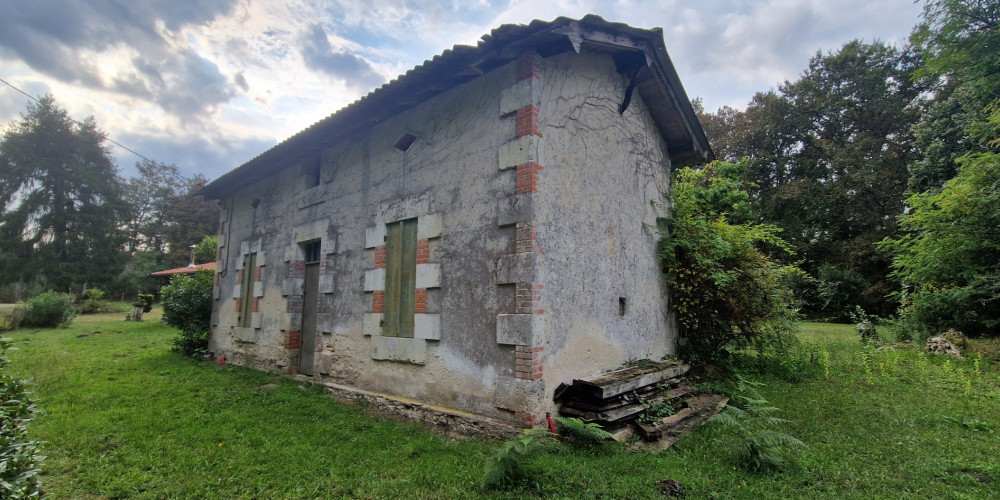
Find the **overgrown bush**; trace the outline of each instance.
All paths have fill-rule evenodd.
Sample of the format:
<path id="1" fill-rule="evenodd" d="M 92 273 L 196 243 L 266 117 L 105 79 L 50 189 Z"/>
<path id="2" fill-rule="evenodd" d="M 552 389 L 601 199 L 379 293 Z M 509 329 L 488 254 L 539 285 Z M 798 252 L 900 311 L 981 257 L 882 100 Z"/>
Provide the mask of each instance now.
<path id="1" fill-rule="evenodd" d="M 97 288 L 91 288 L 82 292 L 76 299 L 76 304 L 81 314 L 92 314 L 104 311 L 109 308 L 109 301 L 105 299 L 105 292 Z"/>
<path id="2" fill-rule="evenodd" d="M 793 296 L 785 284 L 787 275 L 801 273 L 796 267 L 779 265 L 768 257 L 764 250 L 791 254 L 789 247 L 778 235 L 780 229 L 770 225 L 758 224 L 749 207 L 749 196 L 738 176 L 746 163 L 713 162 L 698 170 L 684 168 L 676 173 L 673 184 L 673 202 L 669 219 L 661 221 L 660 255 L 663 272 L 672 290 L 673 307 L 685 344 L 681 345 L 678 354 L 686 361 L 698 363 L 718 363 L 728 357 L 730 350 L 744 348 L 754 339 L 768 332 L 788 331 L 796 315 Z"/>
<path id="3" fill-rule="evenodd" d="M 73 295 L 54 292 L 46 292 L 29 299 L 26 303 L 22 326 L 45 327 L 68 326 L 79 314 L 79 310 L 75 307 Z"/>
<path id="4" fill-rule="evenodd" d="M 175 348 L 187 355 L 194 355 L 206 352 L 211 318 L 213 272 L 201 270 L 191 274 L 174 276 L 169 285 L 161 290 L 163 310 L 163 322 L 180 330 L 180 334 L 174 342 Z"/>
<path id="5" fill-rule="evenodd" d="M 3 372 L 7 362 L 6 351 L 11 348 L 11 339 L 3 337 L 0 341 L 0 398 L 3 402 L 0 406 L 0 498 L 20 499 L 25 498 L 45 498 L 46 494 L 37 479 L 39 472 L 38 465 L 45 457 L 38 454 L 39 442 L 30 440 L 27 434 L 27 428 L 32 416 L 37 411 L 34 403 L 26 389 L 26 381 L 13 377 Z"/>

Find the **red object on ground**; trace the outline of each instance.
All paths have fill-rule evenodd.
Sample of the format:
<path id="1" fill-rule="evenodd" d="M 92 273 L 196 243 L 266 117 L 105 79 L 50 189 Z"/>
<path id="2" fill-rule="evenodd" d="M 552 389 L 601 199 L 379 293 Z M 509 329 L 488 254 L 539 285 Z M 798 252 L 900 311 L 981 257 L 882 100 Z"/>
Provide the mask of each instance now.
<path id="1" fill-rule="evenodd" d="M 227 356 L 223 355 L 218 359 L 217 363 L 220 367 L 221 366 L 225 365 L 226 357 Z"/>
<path id="2" fill-rule="evenodd" d="M 548 411 L 546 414 L 546 418 L 549 428 L 550 432 L 554 435 L 556 435 L 556 431 L 552 420 Z"/>

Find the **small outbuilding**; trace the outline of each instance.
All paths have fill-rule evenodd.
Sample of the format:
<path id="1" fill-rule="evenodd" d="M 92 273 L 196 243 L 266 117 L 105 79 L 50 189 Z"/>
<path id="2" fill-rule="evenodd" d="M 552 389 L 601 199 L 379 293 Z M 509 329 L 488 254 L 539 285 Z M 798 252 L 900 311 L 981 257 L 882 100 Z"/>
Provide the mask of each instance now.
<path id="1" fill-rule="evenodd" d="M 553 394 L 558 385 L 639 359 L 657 359 L 675 352 L 676 332 L 658 262 L 656 226 L 669 185 L 671 166 L 711 159 L 711 150 L 664 46 L 661 29 L 638 29 L 591 16 L 498 27 L 474 46 L 455 46 L 217 179 L 200 192 L 222 205 L 210 350 L 229 362 L 265 370 L 309 375 L 322 382 L 390 395 L 516 424 L 533 425 L 554 409 Z"/>

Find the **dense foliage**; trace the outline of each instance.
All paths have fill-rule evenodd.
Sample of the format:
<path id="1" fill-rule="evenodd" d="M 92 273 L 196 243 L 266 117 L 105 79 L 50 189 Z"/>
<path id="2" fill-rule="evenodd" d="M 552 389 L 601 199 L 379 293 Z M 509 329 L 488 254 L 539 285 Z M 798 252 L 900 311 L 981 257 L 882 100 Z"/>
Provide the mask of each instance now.
<path id="1" fill-rule="evenodd" d="M 38 454 L 39 443 L 30 439 L 28 435 L 28 424 L 37 410 L 30 394 L 26 391 L 27 381 L 12 376 L 4 371 L 8 361 L 6 354 L 12 343 L 11 339 L 3 338 L 0 342 L 0 402 L 0 451 L 0 498 L 11 499 L 45 498 L 46 494 L 38 480 L 39 464 L 45 457 Z"/>
<path id="2" fill-rule="evenodd" d="M 101 312 L 108 309 L 110 302 L 105 298 L 106 294 L 101 289 L 95 288 L 91 288 L 82 292 L 76 299 L 76 306 L 81 314 L 91 314 Z"/>
<path id="3" fill-rule="evenodd" d="M 195 245 L 194 251 L 194 255 L 196 263 L 202 263 L 215 261 L 218 247 L 218 236 L 205 236 L 200 242 Z"/>
<path id="4" fill-rule="evenodd" d="M 26 302 L 22 326 L 45 327 L 67 326 L 79 315 L 79 311 L 76 307 L 74 297 L 68 294 L 53 292 L 45 292 L 30 299 Z"/>
<path id="5" fill-rule="evenodd" d="M 1000 3 L 974 0 L 939 0 L 926 2 L 923 21 L 911 38 L 923 58 L 922 72 L 941 81 L 944 89 L 938 101 L 941 108 L 955 112 L 950 117 L 932 108 L 918 129 L 937 141 L 928 141 L 924 161 L 913 166 L 914 179 L 910 187 L 927 190 L 912 195 L 907 201 L 910 209 L 898 219 L 908 234 L 886 240 L 882 246 L 894 255 L 894 272 L 903 283 L 900 324 L 911 337 L 955 327 L 970 335 L 1000 332 L 1000 144 Z"/>
<path id="6" fill-rule="evenodd" d="M 919 63 L 912 51 L 880 44 L 851 41 L 833 53 L 818 53 L 798 80 L 782 83 L 776 91 L 758 93 L 744 111 L 726 107 L 701 117 L 717 155 L 730 161 L 749 160 L 742 174 L 751 192 L 751 202 L 765 223 L 780 227 L 807 272 L 819 281 L 801 281 L 796 291 L 806 314 L 841 320 L 856 306 L 887 313 L 894 307 L 884 296 L 898 288 L 888 277 L 891 259 L 874 249 L 874 243 L 898 233 L 894 217 L 902 212 L 908 165 L 917 159 L 910 129 L 919 117 L 919 97 L 927 86 L 925 80 L 913 78 Z"/>
<path id="7" fill-rule="evenodd" d="M 203 353 L 207 346 L 211 317 L 213 273 L 208 271 L 199 271 L 194 273 L 175 275 L 170 284 L 162 289 L 163 322 L 180 330 L 180 334 L 174 343 L 176 348 L 188 356 Z"/>
<path id="8" fill-rule="evenodd" d="M 783 284 L 783 277 L 799 272 L 793 267 L 782 266 L 769 259 L 762 249 L 788 253 L 788 248 L 778 235 L 780 230 L 773 226 L 755 223 L 749 208 L 749 197 L 739 177 L 747 163 L 714 162 L 698 170 L 686 168 L 677 172 L 674 179 L 670 217 L 661 229 L 660 254 L 664 273 L 672 292 L 672 306 L 686 344 L 682 345 L 681 356 L 691 361 L 714 362 L 726 357 L 727 348 L 745 345 L 763 336 L 781 335 L 790 329 L 789 322 L 795 315 L 791 293 Z"/>

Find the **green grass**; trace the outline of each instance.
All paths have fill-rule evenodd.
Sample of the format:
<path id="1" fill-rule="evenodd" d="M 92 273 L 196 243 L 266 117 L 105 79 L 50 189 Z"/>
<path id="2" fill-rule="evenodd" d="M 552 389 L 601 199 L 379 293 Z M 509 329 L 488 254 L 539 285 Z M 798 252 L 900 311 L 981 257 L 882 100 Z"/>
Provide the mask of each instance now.
<path id="1" fill-rule="evenodd" d="M 560 448 L 527 464 L 535 479 L 518 491 L 488 493 L 478 488 L 484 463 L 500 443 L 471 439 L 456 441 L 435 434 L 416 424 L 373 418 L 360 408 L 334 401 L 317 390 L 274 375 L 187 359 L 169 351 L 172 332 L 158 323 L 157 309 L 142 323 L 125 323 L 119 313 L 78 317 L 70 328 L 12 331 L 19 351 L 11 352 L 11 372 L 35 378 L 32 386 L 43 412 L 32 424 L 32 436 L 45 441 L 42 483 L 58 498 L 663 498 L 654 483 L 667 477 L 680 481 L 691 498 L 988 498 L 1000 495 L 1000 398 L 995 349 L 980 361 L 977 376 L 973 359 L 951 362 L 910 351 L 862 350 L 850 326 L 808 323 L 803 338 L 816 361 L 829 359 L 829 379 L 820 365 L 813 368 L 815 375 L 795 385 L 766 377 L 762 393 L 794 422 L 783 429 L 809 445 L 791 469 L 773 476 L 743 472 L 719 443 L 720 430 L 708 427 L 684 439 L 664 454 L 628 453 L 613 445 L 593 451 Z M 994 432 L 966 428 L 974 418 Z"/>

